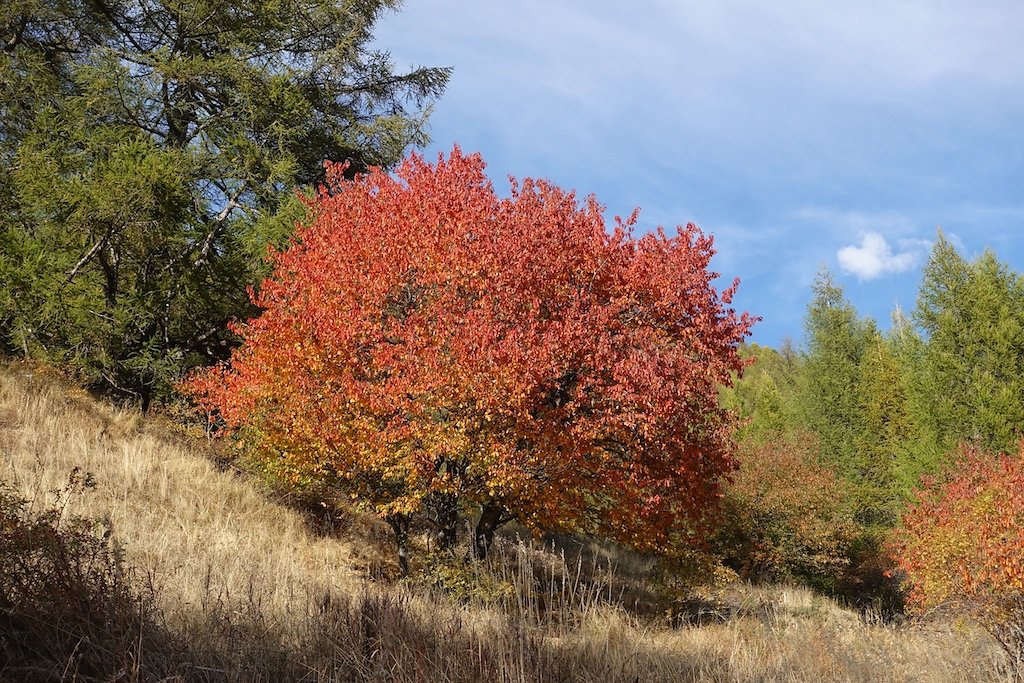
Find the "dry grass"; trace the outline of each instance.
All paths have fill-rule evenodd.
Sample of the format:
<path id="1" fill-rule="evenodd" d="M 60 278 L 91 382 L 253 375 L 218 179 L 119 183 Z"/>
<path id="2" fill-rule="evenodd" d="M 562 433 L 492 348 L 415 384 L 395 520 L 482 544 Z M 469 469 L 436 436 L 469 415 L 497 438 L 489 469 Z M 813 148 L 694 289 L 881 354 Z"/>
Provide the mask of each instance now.
<path id="1" fill-rule="evenodd" d="M 72 499 L 68 512 L 109 519 L 118 538 L 124 539 L 129 562 L 152 575 L 162 596 L 185 605 L 202 605 L 212 598 L 228 602 L 245 597 L 250 584 L 258 584 L 270 610 L 292 607 L 296 596 L 333 590 L 351 591 L 358 586 L 357 567 L 367 559 L 351 541 L 314 536 L 301 516 L 272 503 L 253 486 L 234 473 L 218 471 L 210 459 L 167 429 L 146 421 L 137 412 L 113 409 L 25 365 L 14 365 L 0 376 L 0 478 L 15 482 L 30 499 L 60 488 L 74 466 L 93 474 L 98 484 L 95 492 Z"/>
<path id="2" fill-rule="evenodd" d="M 900 626 L 865 617 L 803 589 L 734 585 L 704 597 L 708 610 L 699 624 L 671 628 L 667 619 L 632 616 L 618 605 L 622 582 L 526 545 L 505 542 L 484 577 L 477 566 L 466 569 L 475 583 L 492 585 L 493 591 L 467 589 L 458 599 L 416 587 L 375 582 L 368 578 L 391 548 L 358 518 L 344 539 L 316 534 L 300 513 L 269 500 L 246 477 L 217 470 L 201 439 L 190 440 L 157 423 L 95 401 L 32 366 L 14 364 L 0 370 L 0 479 L 15 483 L 27 496 L 42 500 L 64 484 L 69 471 L 77 466 L 94 474 L 99 490 L 74 498 L 68 511 L 109 520 L 160 629 L 170 634 L 164 648 L 151 637 L 151 652 L 113 653 L 108 675 L 93 680 L 342 681 L 551 681 L 743 681 L 971 682 L 1008 680 L 999 651 L 982 633 L 956 625 Z M 72 667 L 53 666 L 45 680 L 75 680 Z M 20 680 L 7 671 L 0 666 L 0 680 Z M 124 661 L 150 663 L 124 670 Z"/>

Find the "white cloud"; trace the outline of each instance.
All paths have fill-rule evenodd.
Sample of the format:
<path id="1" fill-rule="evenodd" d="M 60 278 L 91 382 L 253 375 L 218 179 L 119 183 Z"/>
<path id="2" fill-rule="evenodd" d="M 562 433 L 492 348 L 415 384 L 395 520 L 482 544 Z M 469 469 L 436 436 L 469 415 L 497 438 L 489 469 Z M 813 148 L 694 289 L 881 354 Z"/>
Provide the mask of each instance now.
<path id="1" fill-rule="evenodd" d="M 902 251 L 894 252 L 884 237 L 876 232 L 866 232 L 862 237 L 860 246 L 850 245 L 838 249 L 837 256 L 840 267 L 844 272 L 855 275 L 862 280 L 871 280 L 887 274 L 906 272 L 914 268 L 923 254 L 928 243 L 921 240 L 901 240 L 898 245 Z"/>

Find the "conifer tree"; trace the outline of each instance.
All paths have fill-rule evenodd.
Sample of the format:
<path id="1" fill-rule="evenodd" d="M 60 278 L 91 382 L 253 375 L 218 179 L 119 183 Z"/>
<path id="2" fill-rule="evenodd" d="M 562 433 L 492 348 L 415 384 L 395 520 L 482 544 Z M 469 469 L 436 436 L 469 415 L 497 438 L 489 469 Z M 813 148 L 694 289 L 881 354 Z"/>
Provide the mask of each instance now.
<path id="1" fill-rule="evenodd" d="M 293 192 L 320 180 L 323 160 L 349 161 L 352 171 L 395 164 L 408 146 L 424 142 L 424 113 L 443 89 L 449 71 L 432 67 L 396 73 L 387 54 L 370 49 L 371 28 L 382 13 L 399 5 L 395 0 L 306 0 L 282 3 L 271 0 L 13 0 L 0 7 L 0 293 L 0 343 L 9 349 L 75 363 L 90 383 L 146 404 L 187 367 L 226 355 L 227 321 L 253 314 L 245 287 L 258 281 L 267 242 L 282 242 L 302 212 Z"/>
<path id="2" fill-rule="evenodd" d="M 873 321 L 859 318 L 855 309 L 827 270 L 821 270 L 813 286 L 813 298 L 805 318 L 806 352 L 801 399 L 801 409 L 807 424 L 820 438 L 823 459 L 847 479 L 856 479 L 856 442 L 862 422 L 862 403 L 860 394 L 861 362 L 877 331 Z"/>
<path id="3" fill-rule="evenodd" d="M 942 467 L 944 453 L 939 444 L 935 418 L 931 408 L 936 390 L 926 364 L 926 343 L 907 315 L 898 306 L 893 314 L 892 326 L 887 339 L 888 348 L 899 369 L 900 382 L 897 389 L 903 396 L 903 410 L 909 427 L 909 433 L 905 434 L 899 447 L 895 462 L 894 478 L 902 499 L 907 499 L 913 489 L 919 486 L 922 476 L 936 474 Z"/>
<path id="4" fill-rule="evenodd" d="M 854 444 L 854 465 L 861 520 L 868 525 L 892 526 L 897 519 L 903 492 L 900 474 L 905 449 L 915 430 L 907 410 L 907 398 L 903 373 L 898 361 L 888 341 L 876 332 L 872 337 L 861 361 L 859 386 L 861 423 Z"/>
<path id="5" fill-rule="evenodd" d="M 737 414 L 741 425 L 737 432 L 737 437 L 740 441 L 759 445 L 800 431 L 799 384 L 801 380 L 802 360 L 790 344 L 784 344 L 780 351 L 753 343 L 740 348 L 741 357 L 752 363 L 733 386 L 722 388 L 722 403 Z"/>
<path id="6" fill-rule="evenodd" d="M 973 442 L 986 449 L 1008 452 L 1013 451 L 1024 426 L 1024 281 L 988 250 L 974 262 L 967 262 L 940 232 L 925 270 L 919 296 L 916 318 L 927 339 L 924 356 L 930 405 L 939 442 L 948 451 L 959 442 Z"/>

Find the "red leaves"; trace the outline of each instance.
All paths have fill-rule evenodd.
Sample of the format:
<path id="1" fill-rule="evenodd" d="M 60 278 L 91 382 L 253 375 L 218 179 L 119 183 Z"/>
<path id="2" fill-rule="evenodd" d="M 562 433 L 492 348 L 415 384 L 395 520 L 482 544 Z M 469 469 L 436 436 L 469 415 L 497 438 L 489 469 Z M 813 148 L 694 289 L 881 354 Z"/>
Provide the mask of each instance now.
<path id="1" fill-rule="evenodd" d="M 463 156 L 458 149 L 432 167 L 414 155 L 392 177 L 378 170 L 346 182 L 339 167 L 328 167 L 328 184 L 311 204 L 313 220 L 274 261 L 274 273 L 253 298 L 266 312 L 241 330 L 244 341 L 228 367 L 193 378 L 186 387 L 208 408 L 217 408 L 230 426 L 254 428 L 267 448 L 291 458 L 295 452 L 345 481 L 371 504 L 414 508 L 430 489 L 455 490 L 464 501 L 496 501 L 533 526 L 588 526 L 649 547 L 662 542 L 673 524 L 698 514 L 717 497 L 717 477 L 731 468 L 730 415 L 718 405 L 717 388 L 742 366 L 736 350 L 754 320 L 731 310 L 711 284 L 712 240 L 691 224 L 670 238 L 662 230 L 633 239 L 635 216 L 607 232 L 601 208 L 592 197 L 583 202 L 544 181 L 524 180 L 506 200 L 496 197 L 478 155 Z"/>
<path id="2" fill-rule="evenodd" d="M 994 456 L 972 447 L 965 447 L 955 468 L 943 482 L 925 482 L 918 503 L 907 512 L 893 542 L 893 548 L 901 569 L 906 573 L 912 585 L 911 600 L 921 611 L 946 602 L 957 602 L 971 607 L 985 619 L 1004 613 L 1006 604 L 1019 603 L 1024 592 L 1024 446 L 1023 442 L 1018 454 Z"/>

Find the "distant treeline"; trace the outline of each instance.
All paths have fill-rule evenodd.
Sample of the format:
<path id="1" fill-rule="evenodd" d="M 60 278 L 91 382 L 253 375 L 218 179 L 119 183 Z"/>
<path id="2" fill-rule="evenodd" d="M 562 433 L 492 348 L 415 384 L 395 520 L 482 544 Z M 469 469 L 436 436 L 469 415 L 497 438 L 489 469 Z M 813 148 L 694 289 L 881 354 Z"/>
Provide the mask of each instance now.
<path id="1" fill-rule="evenodd" d="M 954 463 L 960 446 L 969 445 L 990 453 L 1016 453 L 1024 421 L 1024 280 L 989 250 L 973 261 L 964 258 L 940 232 L 925 267 L 915 309 L 909 313 L 896 309 L 889 332 L 883 334 L 874 320 L 860 316 L 828 271 L 819 273 L 805 319 L 804 342 L 800 349 L 787 342 L 778 349 L 751 345 L 743 351 L 756 360 L 736 386 L 724 391 L 724 399 L 743 419 L 739 432 L 741 468 L 734 490 L 751 484 L 741 465 L 764 471 L 772 462 L 783 463 L 781 451 L 806 453 L 805 466 L 835 475 L 841 497 L 827 510 L 817 506 L 809 515 L 834 519 L 847 515 L 855 547 L 877 549 L 913 498 L 923 476 L 941 474 Z M 807 547 L 770 567 L 776 572 L 814 552 Z M 793 504 L 812 492 L 794 486 L 788 514 L 800 514 Z M 828 562 L 805 571 L 820 577 Z M 817 549 L 825 548 L 824 536 L 835 538 L 823 531 Z"/>

